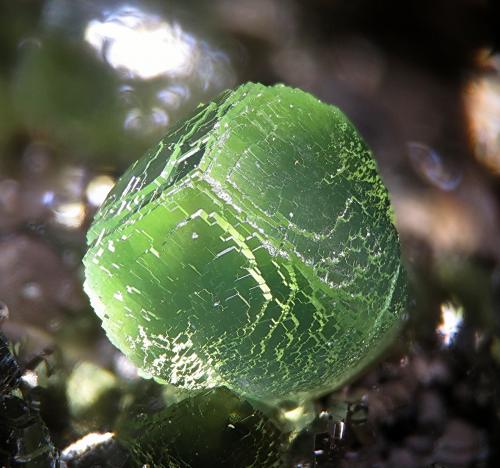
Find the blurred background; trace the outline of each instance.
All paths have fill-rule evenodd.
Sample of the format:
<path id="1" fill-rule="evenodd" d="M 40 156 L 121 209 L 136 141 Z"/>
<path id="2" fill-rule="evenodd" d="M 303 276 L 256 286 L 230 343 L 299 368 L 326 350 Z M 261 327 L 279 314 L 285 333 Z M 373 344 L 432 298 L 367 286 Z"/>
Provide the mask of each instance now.
<path id="1" fill-rule="evenodd" d="M 276 466 L 453 466 L 497 466 L 499 434 L 500 292 L 500 10 L 494 0 L 383 1 L 355 0 L 173 0 L 169 1 L 69 0 L 0 0 L 0 326 L 0 464 L 7 466 L 141 466 Z M 294 85 L 340 107 L 354 122 L 373 151 L 392 198 L 406 262 L 416 292 L 406 333 L 385 360 L 358 382 L 306 408 L 291 408 L 287 417 L 309 421 L 294 437 L 237 397 L 217 390 L 202 398 L 187 398 L 175 391 L 138 378 L 137 370 L 108 342 L 82 290 L 85 234 L 92 217 L 124 169 L 199 104 L 245 81 Z M 161 445 L 137 436 L 149 431 L 156 438 L 168 433 L 170 442 Z M 156 430 L 174 418 L 176 428 Z M 151 424 L 148 413 L 158 418 Z"/>

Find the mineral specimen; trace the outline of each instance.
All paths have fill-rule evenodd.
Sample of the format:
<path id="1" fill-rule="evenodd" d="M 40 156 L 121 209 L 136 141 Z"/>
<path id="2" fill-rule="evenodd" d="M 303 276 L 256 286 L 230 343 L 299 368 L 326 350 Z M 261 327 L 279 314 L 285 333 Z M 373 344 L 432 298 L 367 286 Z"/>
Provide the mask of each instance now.
<path id="1" fill-rule="evenodd" d="M 178 403 L 153 412 L 143 406 L 133 407 L 121 416 L 116 432 L 119 442 L 129 449 L 136 467 L 146 464 L 156 467 L 201 467 L 236 468 L 251 467 L 268 468 L 285 466 L 280 462 L 282 449 L 286 446 L 286 436 L 279 431 L 272 421 L 246 401 L 223 387 L 200 392 Z"/>
<path id="2" fill-rule="evenodd" d="M 85 258 L 86 278 L 85 289 L 112 342 L 148 375 L 165 382 L 190 389 L 226 386 L 242 395 L 270 403 L 317 396 L 346 383 L 377 358 L 391 342 L 402 321 L 407 295 L 406 278 L 401 264 L 398 237 L 391 221 L 389 198 L 370 152 L 353 125 L 339 109 L 321 102 L 305 92 L 280 85 L 272 87 L 248 83 L 233 91 L 226 92 L 178 125 L 123 175 L 98 213 L 88 234 L 89 248 Z"/>

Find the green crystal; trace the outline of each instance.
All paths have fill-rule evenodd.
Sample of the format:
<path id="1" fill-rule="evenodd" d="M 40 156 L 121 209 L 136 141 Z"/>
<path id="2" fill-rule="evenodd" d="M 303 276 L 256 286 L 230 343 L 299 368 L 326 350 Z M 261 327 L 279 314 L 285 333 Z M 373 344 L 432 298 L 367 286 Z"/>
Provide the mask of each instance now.
<path id="1" fill-rule="evenodd" d="M 402 321 L 407 297 L 406 278 L 400 260 L 398 235 L 390 219 L 390 202 L 372 156 L 354 126 L 338 108 L 322 103 L 308 93 L 281 85 L 270 87 L 251 83 L 223 94 L 216 101 L 197 109 L 195 115 L 179 124 L 123 175 L 99 211 L 88 234 L 89 249 L 84 261 L 86 269 L 85 289 L 110 338 L 144 373 L 164 382 L 190 389 L 226 386 L 239 394 L 267 402 L 316 397 L 354 378 L 390 344 Z"/>
<path id="2" fill-rule="evenodd" d="M 118 440 L 130 450 L 135 466 L 143 466 L 147 464 L 156 467 L 180 468 L 216 466 L 220 468 L 267 468 L 283 466 L 280 462 L 286 445 L 287 438 L 268 417 L 251 406 L 248 402 L 226 389 L 220 388 L 205 391 L 153 413 L 144 406 L 138 406 L 128 411 L 121 417 L 116 430 Z"/>

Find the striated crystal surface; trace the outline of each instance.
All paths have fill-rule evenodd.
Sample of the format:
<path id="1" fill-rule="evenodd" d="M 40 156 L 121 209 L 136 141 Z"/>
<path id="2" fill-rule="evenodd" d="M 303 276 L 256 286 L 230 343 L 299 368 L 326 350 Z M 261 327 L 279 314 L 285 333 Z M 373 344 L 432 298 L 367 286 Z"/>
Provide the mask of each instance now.
<path id="1" fill-rule="evenodd" d="M 225 93 L 181 123 L 123 175 L 99 211 L 88 234 L 89 250 L 84 260 L 86 273 L 85 289 L 112 342 L 141 369 L 158 380 L 191 389 L 226 386 L 240 394 L 268 402 L 317 396 L 346 383 L 372 362 L 391 341 L 402 320 L 407 294 L 406 279 L 400 260 L 398 236 L 391 221 L 389 199 L 372 156 L 353 125 L 338 108 L 322 103 L 308 93 L 281 85 L 270 87 L 251 83 Z"/>

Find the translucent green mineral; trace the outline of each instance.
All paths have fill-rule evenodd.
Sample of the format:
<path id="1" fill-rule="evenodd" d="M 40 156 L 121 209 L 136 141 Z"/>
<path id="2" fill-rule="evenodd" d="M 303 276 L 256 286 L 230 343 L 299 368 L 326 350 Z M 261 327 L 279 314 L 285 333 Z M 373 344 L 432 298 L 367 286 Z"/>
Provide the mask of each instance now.
<path id="1" fill-rule="evenodd" d="M 98 213 L 88 234 L 89 249 L 85 258 L 86 276 L 85 289 L 112 342 L 146 373 L 161 381 L 190 389 L 225 386 L 242 395 L 268 402 L 313 397 L 338 387 L 355 377 L 390 344 L 402 321 L 407 296 L 406 279 L 400 260 L 398 236 L 391 222 L 388 196 L 370 152 L 353 125 L 339 109 L 321 102 L 305 92 L 280 85 L 272 87 L 248 83 L 197 109 L 195 115 L 179 124 L 123 175 Z"/>
<path id="2" fill-rule="evenodd" d="M 285 467 L 280 461 L 287 437 L 262 413 L 254 409 L 251 404 L 223 387 L 201 392 L 178 403 L 153 412 L 142 404 L 122 414 L 116 431 L 118 440 L 130 450 L 135 466 L 139 467 L 147 464 L 156 468 L 179 468 L 200 467 L 235 468 L 260 468 Z"/>

